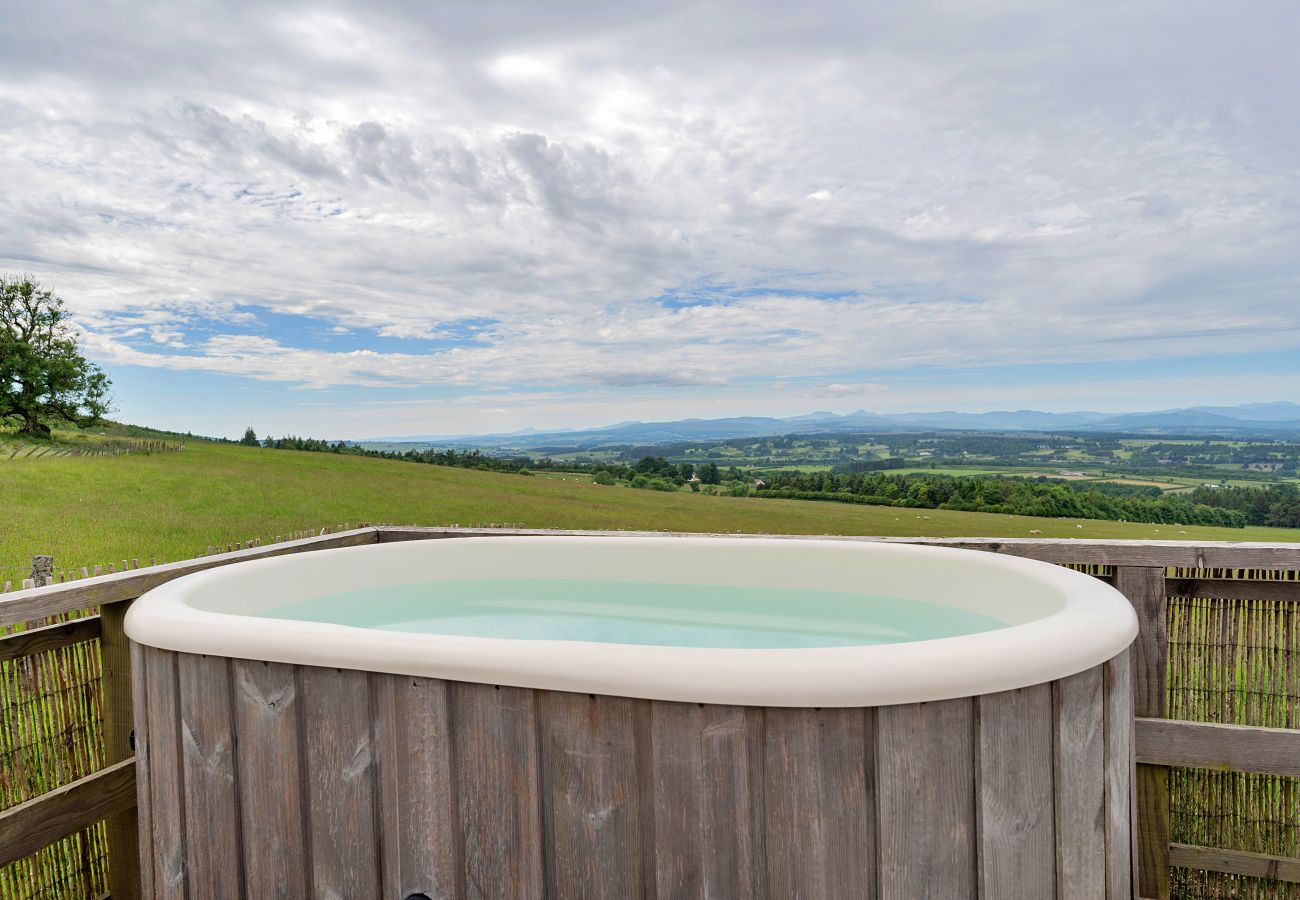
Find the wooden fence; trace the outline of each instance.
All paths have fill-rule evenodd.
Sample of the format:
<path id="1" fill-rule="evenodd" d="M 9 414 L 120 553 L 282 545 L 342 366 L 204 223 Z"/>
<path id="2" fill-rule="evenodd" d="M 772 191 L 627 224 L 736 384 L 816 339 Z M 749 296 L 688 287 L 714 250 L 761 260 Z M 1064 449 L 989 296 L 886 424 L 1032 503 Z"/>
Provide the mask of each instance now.
<path id="1" fill-rule="evenodd" d="M 100 456 L 132 454 L 148 454 L 183 451 L 185 443 L 173 443 L 157 440 L 113 440 L 92 442 L 88 441 L 75 444 L 26 444 L 16 441 L 11 448 L 0 445 L 0 461 L 30 458 L 42 458 Z"/>
<path id="2" fill-rule="evenodd" d="M 1134 655 L 1136 777 L 1134 795 L 1138 874 L 1135 896 L 1162 899 L 1189 893 L 1171 872 L 1220 873 L 1272 898 L 1300 883 L 1300 859 L 1291 833 L 1291 856 L 1175 842 L 1171 830 L 1171 778 L 1187 771 L 1253 774 L 1283 780 L 1281 821 L 1263 820 L 1269 828 L 1294 829 L 1300 770 L 1300 664 L 1269 673 L 1267 682 L 1284 703 L 1283 727 L 1168 719 L 1171 676 L 1169 661 L 1171 598 L 1193 597 L 1235 602 L 1261 600 L 1300 610 L 1300 544 L 984 539 L 836 538 L 951 546 L 1012 555 L 1079 567 L 1114 584 L 1134 604 L 1141 628 Z M 102 751 L 97 770 L 0 812 L 0 868 L 73 835 L 84 834 L 105 820 L 109 895 L 117 900 L 140 896 L 128 644 L 121 627 L 129 603 L 149 589 L 186 574 L 249 559 L 380 542 L 519 534 L 633 534 L 629 532 L 567 532 L 494 529 L 367 527 L 269 545 L 234 548 L 189 561 L 157 565 L 24 590 L 0 598 L 0 629 L 97 607 L 99 613 L 0 636 L 0 662 L 25 658 L 98 640 L 102 649 Z M 1300 632 L 1292 617 L 1284 644 Z M 1222 896 L 1249 896 L 1242 889 Z"/>

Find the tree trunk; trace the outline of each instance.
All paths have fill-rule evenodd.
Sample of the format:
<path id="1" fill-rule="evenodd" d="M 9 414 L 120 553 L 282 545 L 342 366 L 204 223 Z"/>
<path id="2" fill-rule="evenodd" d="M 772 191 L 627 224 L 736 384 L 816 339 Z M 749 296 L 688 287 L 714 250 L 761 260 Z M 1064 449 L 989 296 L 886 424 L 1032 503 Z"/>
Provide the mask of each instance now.
<path id="1" fill-rule="evenodd" d="M 51 438 L 51 429 L 43 423 L 34 418 L 24 417 L 24 423 L 19 432 L 34 437 L 46 439 Z"/>

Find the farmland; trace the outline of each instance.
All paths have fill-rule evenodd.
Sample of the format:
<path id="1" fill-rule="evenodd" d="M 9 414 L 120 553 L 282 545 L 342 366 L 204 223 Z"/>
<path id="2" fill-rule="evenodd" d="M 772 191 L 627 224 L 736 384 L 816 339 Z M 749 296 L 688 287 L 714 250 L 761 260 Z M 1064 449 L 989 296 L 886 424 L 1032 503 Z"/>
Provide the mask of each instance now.
<path id="1" fill-rule="evenodd" d="M 34 554 L 53 554 L 57 567 L 75 567 L 131 558 L 179 559 L 202 553 L 210 545 L 257 538 L 265 540 L 297 530 L 359 521 L 433 525 L 506 523 L 536 528 L 576 528 L 765 533 L 975 536 L 1298 541 L 1300 530 L 1254 527 L 1240 529 L 1055 519 L 943 510 L 920 510 L 673 492 L 666 493 L 592 484 L 589 479 L 559 473 L 525 476 L 326 453 L 310 453 L 191 441 L 182 452 L 81 457 L 0 457 L 0 552 L 1 580 L 18 575 Z"/>

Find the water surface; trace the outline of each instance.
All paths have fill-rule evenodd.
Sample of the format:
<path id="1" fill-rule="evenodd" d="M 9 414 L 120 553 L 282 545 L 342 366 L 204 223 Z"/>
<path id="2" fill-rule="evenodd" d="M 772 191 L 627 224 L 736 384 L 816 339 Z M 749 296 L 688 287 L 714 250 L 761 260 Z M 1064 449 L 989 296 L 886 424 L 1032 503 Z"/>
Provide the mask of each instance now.
<path id="1" fill-rule="evenodd" d="M 262 611 L 260 617 L 328 623 L 391 631 L 528 640 L 565 640 L 688 647 L 765 649 L 830 647 L 897 643 L 976 633 L 1004 627 L 1007 623 L 990 617 L 919 600 L 863 593 L 776 588 L 565 579 L 503 578 L 434 581 L 396 586 L 382 586 L 310 598 Z"/>

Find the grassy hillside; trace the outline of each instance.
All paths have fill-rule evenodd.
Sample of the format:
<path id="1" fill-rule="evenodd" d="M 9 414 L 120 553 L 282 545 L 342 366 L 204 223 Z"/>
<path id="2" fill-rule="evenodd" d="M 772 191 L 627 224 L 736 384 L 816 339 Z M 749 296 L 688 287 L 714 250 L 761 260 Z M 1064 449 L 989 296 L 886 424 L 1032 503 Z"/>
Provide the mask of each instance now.
<path id="1" fill-rule="evenodd" d="M 53 554 L 57 565 L 74 567 L 135 557 L 173 560 L 200 554 L 207 546 L 349 521 L 432 524 L 514 523 L 537 527 L 772 533 L 1030 537 L 1034 528 L 1047 537 L 1300 541 L 1300 530 L 1203 528 L 1018 517 L 994 514 L 899 509 L 820 502 L 734 498 L 604 487 L 574 478 L 511 475 L 373 459 L 192 442 L 182 453 L 0 460 L 0 566 L 25 568 L 33 554 Z M 0 580 L 15 577 L 13 569 L 0 569 Z"/>

